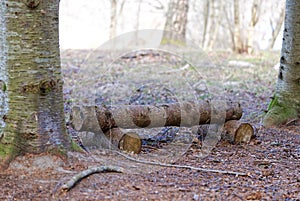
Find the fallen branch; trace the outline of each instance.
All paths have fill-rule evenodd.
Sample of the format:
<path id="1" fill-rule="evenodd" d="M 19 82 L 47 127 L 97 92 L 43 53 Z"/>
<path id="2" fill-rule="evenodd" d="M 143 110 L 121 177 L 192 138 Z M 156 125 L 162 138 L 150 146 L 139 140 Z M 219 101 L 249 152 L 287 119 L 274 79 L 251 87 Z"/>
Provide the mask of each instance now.
<path id="1" fill-rule="evenodd" d="M 165 167 L 169 167 L 186 169 L 199 171 L 206 172 L 218 173 L 223 174 L 227 174 L 239 176 L 249 176 L 249 174 L 241 172 L 237 172 L 233 171 L 225 170 L 209 169 L 196 167 L 192 166 L 184 165 L 178 165 L 165 163 L 149 161 L 141 160 L 133 158 L 127 155 L 120 152 L 116 151 L 116 153 L 132 161 L 139 163 L 145 164 L 158 166 Z"/>
<path id="2" fill-rule="evenodd" d="M 68 191 L 74 187 L 76 183 L 83 179 L 84 178 L 90 175 L 95 173 L 110 172 L 116 172 L 121 173 L 123 172 L 123 168 L 119 167 L 109 166 L 99 166 L 95 167 L 92 167 L 83 171 L 82 171 L 75 175 L 68 181 L 61 186 L 61 192 Z"/>

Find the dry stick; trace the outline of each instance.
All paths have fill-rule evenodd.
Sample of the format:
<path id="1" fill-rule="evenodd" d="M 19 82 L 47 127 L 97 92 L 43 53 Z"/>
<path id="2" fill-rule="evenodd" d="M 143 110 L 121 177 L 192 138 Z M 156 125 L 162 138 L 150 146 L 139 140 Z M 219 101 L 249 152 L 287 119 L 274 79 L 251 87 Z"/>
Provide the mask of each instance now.
<path id="1" fill-rule="evenodd" d="M 123 172 L 123 168 L 119 167 L 111 166 L 99 166 L 95 167 L 92 167 L 80 172 L 72 177 L 72 178 L 61 186 L 61 191 L 68 191 L 75 186 L 75 184 L 84 178 L 90 175 L 95 173 L 110 172 L 116 172 L 121 173 Z"/>
<path id="2" fill-rule="evenodd" d="M 192 166 L 184 165 L 177 165 L 164 163 L 148 161 L 137 159 L 131 157 L 127 155 L 117 151 L 114 151 L 118 154 L 132 161 L 145 164 L 160 166 L 165 167 L 169 167 L 180 168 L 194 170 L 205 172 L 209 172 L 225 174 L 229 174 L 239 176 L 250 176 L 247 174 L 242 172 L 238 172 L 225 170 L 220 170 L 212 169 L 200 168 Z"/>

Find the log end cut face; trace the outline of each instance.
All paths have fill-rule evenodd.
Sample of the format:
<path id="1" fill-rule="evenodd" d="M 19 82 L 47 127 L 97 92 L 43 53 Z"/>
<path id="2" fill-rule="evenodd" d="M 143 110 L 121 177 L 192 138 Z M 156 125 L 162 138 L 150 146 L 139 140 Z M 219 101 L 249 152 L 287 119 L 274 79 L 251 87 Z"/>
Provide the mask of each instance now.
<path id="1" fill-rule="evenodd" d="M 134 132 L 129 132 L 125 134 L 124 134 L 121 139 L 119 143 L 119 149 L 122 150 L 129 152 L 131 152 L 137 154 L 141 152 L 142 144 L 142 142 L 138 134 Z"/>
<path id="2" fill-rule="evenodd" d="M 234 142 L 237 144 L 242 143 L 246 143 L 250 142 L 250 141 L 254 134 L 254 130 L 252 126 L 251 125 L 247 123 L 243 123 L 243 125 L 242 123 L 236 132 L 236 134 Z"/>

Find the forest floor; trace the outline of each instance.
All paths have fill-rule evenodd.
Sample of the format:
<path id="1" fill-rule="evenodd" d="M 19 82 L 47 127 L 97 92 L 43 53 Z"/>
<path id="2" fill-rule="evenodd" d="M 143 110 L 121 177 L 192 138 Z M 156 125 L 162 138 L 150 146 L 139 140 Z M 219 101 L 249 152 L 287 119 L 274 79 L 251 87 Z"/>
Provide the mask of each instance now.
<path id="1" fill-rule="evenodd" d="M 243 109 L 242 121 L 250 123 L 255 127 L 255 138 L 248 144 L 234 145 L 222 140 L 212 145 L 208 153 L 203 153 L 202 146 L 205 141 L 198 140 L 198 127 L 186 128 L 171 128 L 135 129 L 144 139 L 141 154 L 137 155 L 119 152 L 114 149 L 105 149 L 100 147 L 96 134 L 89 132 L 72 132 L 72 137 L 77 140 L 81 140 L 88 152 L 70 152 L 67 160 L 44 154 L 18 156 L 8 169 L 0 173 L 0 200 L 173 200 L 300 200 L 300 120 L 291 120 L 281 127 L 265 128 L 260 124 L 274 92 L 278 71 L 272 67 L 279 62 L 279 52 L 262 52 L 251 56 L 245 55 L 236 55 L 226 52 L 211 53 L 183 52 L 172 54 L 165 51 L 147 50 L 132 52 L 125 54 L 114 54 L 103 51 L 66 50 L 61 53 L 63 73 L 65 85 L 64 89 L 66 121 L 70 121 L 70 111 L 73 106 L 104 104 L 128 104 L 132 105 L 143 104 L 160 104 L 184 101 L 209 100 L 239 102 Z M 77 173 L 90 167 L 109 165 L 123 167 L 123 173 L 97 173 L 83 179 L 69 191 L 60 191 L 61 185 Z M 212 172 L 213 170 L 235 171 L 246 175 Z M 167 164 L 173 164 L 172 168 L 142 162 L 144 161 Z M 202 168 L 197 170 L 187 167 Z"/>

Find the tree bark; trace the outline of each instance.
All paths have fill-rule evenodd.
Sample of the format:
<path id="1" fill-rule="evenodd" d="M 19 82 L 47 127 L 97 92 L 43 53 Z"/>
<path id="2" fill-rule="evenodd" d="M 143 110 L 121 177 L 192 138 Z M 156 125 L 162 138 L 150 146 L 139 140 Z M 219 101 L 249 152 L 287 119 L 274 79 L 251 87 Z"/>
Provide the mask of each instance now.
<path id="1" fill-rule="evenodd" d="M 220 108 L 208 102 L 197 103 L 191 102 L 185 102 L 179 103 L 153 106 L 145 105 L 109 106 L 111 107 L 101 106 L 87 106 L 80 108 L 76 107 L 72 109 L 71 118 L 71 122 L 74 128 L 79 131 L 86 131 L 99 132 L 100 129 L 104 133 L 111 129 L 119 127 L 122 128 L 148 128 L 170 126 L 181 126 L 190 127 L 195 125 L 211 123 L 211 121 L 223 123 L 229 120 L 237 120 L 241 118 L 242 114 L 242 109 L 238 103 L 228 103 L 226 108 Z"/>
<path id="2" fill-rule="evenodd" d="M 286 12 L 284 29 L 283 38 L 283 42 L 281 51 L 280 64 L 280 70 L 278 76 L 275 95 L 269 106 L 268 111 L 264 119 L 264 125 L 267 127 L 283 124 L 290 120 L 299 118 L 300 108 L 300 1 L 296 0 L 286 0 Z"/>
<path id="3" fill-rule="evenodd" d="M 70 146 L 70 140 L 66 130 L 63 107 L 62 79 L 60 69 L 60 56 L 58 34 L 58 20 L 59 0 L 38 1 L 40 0 L 29 1 L 4 0 L 0 2 L 1 18 L 0 31 L 1 45 L 1 70 L 7 86 L 5 93 L 7 97 L 7 113 L 3 116 L 5 124 L 1 134 L 0 153 L 0 160 L 3 167 L 7 166 L 10 161 L 18 154 L 27 152 L 31 153 L 52 152 L 63 154 Z"/>

